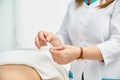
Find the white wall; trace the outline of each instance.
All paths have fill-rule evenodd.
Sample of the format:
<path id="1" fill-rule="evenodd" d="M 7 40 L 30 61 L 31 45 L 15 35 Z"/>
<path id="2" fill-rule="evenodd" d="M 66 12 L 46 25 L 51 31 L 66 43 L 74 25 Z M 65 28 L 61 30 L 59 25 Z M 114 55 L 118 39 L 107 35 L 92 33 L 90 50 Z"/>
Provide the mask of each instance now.
<path id="1" fill-rule="evenodd" d="M 57 31 L 61 24 L 64 16 L 65 15 L 68 4 L 71 1 L 69 0 L 20 0 L 18 1 L 17 2 L 17 29 L 16 27 L 17 33 L 17 47 L 21 49 L 21 48 L 28 49 L 35 48 L 34 41 L 35 36 L 39 30 L 41 30 L 50 31 L 55 33 Z"/>
<path id="2" fill-rule="evenodd" d="M 14 36 L 14 34 L 13 36 L 14 32 L 14 16 L 15 18 L 14 9 L 14 5 L 15 1 L 13 0 L 0 0 L 0 53 L 2 51 L 14 49 L 15 44 L 14 41 L 15 43 Z"/>
<path id="3" fill-rule="evenodd" d="M 68 4 L 71 0 L 0 0 L 0 52 L 3 51 L 14 49 L 16 49 L 16 46 L 19 49 L 24 48 L 28 49 L 35 48 L 34 43 L 34 38 L 36 34 L 39 30 L 43 30 L 50 31 L 55 33 L 57 31 L 61 24 L 67 8 Z"/>

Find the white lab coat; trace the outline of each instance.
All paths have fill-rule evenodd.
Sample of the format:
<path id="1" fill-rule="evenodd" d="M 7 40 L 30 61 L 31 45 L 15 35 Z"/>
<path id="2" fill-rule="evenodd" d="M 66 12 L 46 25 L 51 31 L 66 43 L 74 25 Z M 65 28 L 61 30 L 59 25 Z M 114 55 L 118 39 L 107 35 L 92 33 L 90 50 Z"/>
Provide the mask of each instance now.
<path id="1" fill-rule="evenodd" d="M 71 2 L 69 6 L 68 5 L 68 10 L 64 19 L 63 24 L 57 34 L 61 39 L 64 45 L 65 44 L 69 44 L 80 47 L 83 47 L 95 45 L 101 50 L 102 55 L 104 59 L 104 63 L 103 61 L 87 60 L 76 60 L 72 62 L 71 66 L 71 70 L 73 73 L 74 80 L 81 80 L 81 76 L 83 71 L 84 73 L 84 79 L 87 80 L 102 80 L 102 78 L 107 78 L 114 79 L 119 78 L 120 80 L 120 0 L 116 0 L 111 4 L 105 8 L 99 9 L 95 6 L 99 5 L 100 0 L 97 0 L 97 1 L 88 6 L 85 2 L 80 8 L 76 9 L 75 5 L 75 1 Z"/>

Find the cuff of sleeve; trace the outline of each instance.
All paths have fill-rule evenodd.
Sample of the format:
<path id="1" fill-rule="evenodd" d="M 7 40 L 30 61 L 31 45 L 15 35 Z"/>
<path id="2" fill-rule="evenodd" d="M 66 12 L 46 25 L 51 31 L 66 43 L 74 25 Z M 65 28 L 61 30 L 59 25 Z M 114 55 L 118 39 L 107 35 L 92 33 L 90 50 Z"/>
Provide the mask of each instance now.
<path id="1" fill-rule="evenodd" d="M 100 50 L 103 57 L 104 63 L 105 66 L 114 61 L 117 57 L 117 55 L 113 55 L 117 53 L 118 53 L 119 47 L 118 48 L 118 43 L 117 43 L 114 41 L 107 41 L 105 42 L 97 45 L 97 46 Z"/>

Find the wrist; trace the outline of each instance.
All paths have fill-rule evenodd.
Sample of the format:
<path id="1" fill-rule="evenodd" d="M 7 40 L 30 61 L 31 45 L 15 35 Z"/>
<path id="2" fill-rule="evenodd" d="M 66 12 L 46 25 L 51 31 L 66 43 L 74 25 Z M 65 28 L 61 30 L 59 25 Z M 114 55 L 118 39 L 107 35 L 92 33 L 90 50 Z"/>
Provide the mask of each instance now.
<path id="1" fill-rule="evenodd" d="M 84 59 L 83 56 L 83 48 L 81 47 L 79 48 L 80 52 L 79 50 L 79 55 L 77 59 Z"/>

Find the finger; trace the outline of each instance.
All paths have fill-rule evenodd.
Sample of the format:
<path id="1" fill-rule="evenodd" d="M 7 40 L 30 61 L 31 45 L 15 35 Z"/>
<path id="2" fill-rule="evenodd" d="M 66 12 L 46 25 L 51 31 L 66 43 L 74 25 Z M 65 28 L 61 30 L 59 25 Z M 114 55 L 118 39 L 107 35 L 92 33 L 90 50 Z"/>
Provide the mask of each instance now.
<path id="1" fill-rule="evenodd" d="M 47 44 L 46 43 L 46 39 L 44 35 L 44 33 L 46 32 L 42 31 L 38 33 L 38 38 L 41 45 L 42 46 L 46 46 Z"/>
<path id="2" fill-rule="evenodd" d="M 64 55 L 63 57 L 64 53 L 63 48 L 62 50 L 58 50 L 50 49 L 51 54 L 54 61 L 59 64 L 65 64 L 66 62 L 64 59 Z M 61 48 L 56 48 L 59 49 Z"/>
<path id="3" fill-rule="evenodd" d="M 38 36 L 36 36 L 35 39 L 35 44 L 37 48 L 40 48 L 41 47 L 40 42 L 38 38 Z"/>
<path id="4" fill-rule="evenodd" d="M 38 35 L 37 35 L 39 39 L 39 40 L 46 41 L 44 34 L 46 32 L 43 31 L 38 32 Z"/>
<path id="5" fill-rule="evenodd" d="M 56 46 L 58 44 L 56 43 L 57 41 L 56 42 L 54 37 L 56 36 L 52 35 L 54 34 L 50 32 L 47 34 L 50 34 L 46 36 L 47 43 L 48 41 L 52 46 Z"/>
<path id="6" fill-rule="evenodd" d="M 44 30 L 44 37 L 46 38 L 48 36 L 49 32 L 45 32 Z"/>
<path id="7" fill-rule="evenodd" d="M 49 36 L 48 34 L 44 35 L 46 36 L 46 40 L 50 43 L 53 41 L 52 37 L 53 37 L 52 33 L 49 33 Z"/>
<path id="8" fill-rule="evenodd" d="M 51 53 L 52 57 L 54 61 L 54 62 L 58 63 L 61 62 L 61 56 L 57 53 Z"/>
<path id="9" fill-rule="evenodd" d="M 55 63 L 56 62 L 58 64 L 65 64 L 67 62 L 62 58 L 64 57 L 60 56 L 52 55 L 52 57 Z"/>
<path id="10" fill-rule="evenodd" d="M 61 58 L 57 57 L 53 57 L 54 62 L 56 62 L 58 64 L 63 64 L 63 61 L 62 63 Z"/>
<path id="11" fill-rule="evenodd" d="M 59 46 L 57 47 L 53 47 L 50 49 L 54 49 L 52 50 L 56 51 L 64 50 L 66 48 L 63 46 Z"/>
<path id="12" fill-rule="evenodd" d="M 42 40 L 40 44 L 42 45 L 40 46 L 46 46 L 47 44 L 47 42 L 43 41 Z"/>
<path id="13" fill-rule="evenodd" d="M 63 52 L 62 50 L 55 50 L 51 48 L 49 49 L 51 54 L 54 56 L 56 56 L 61 57 Z"/>

